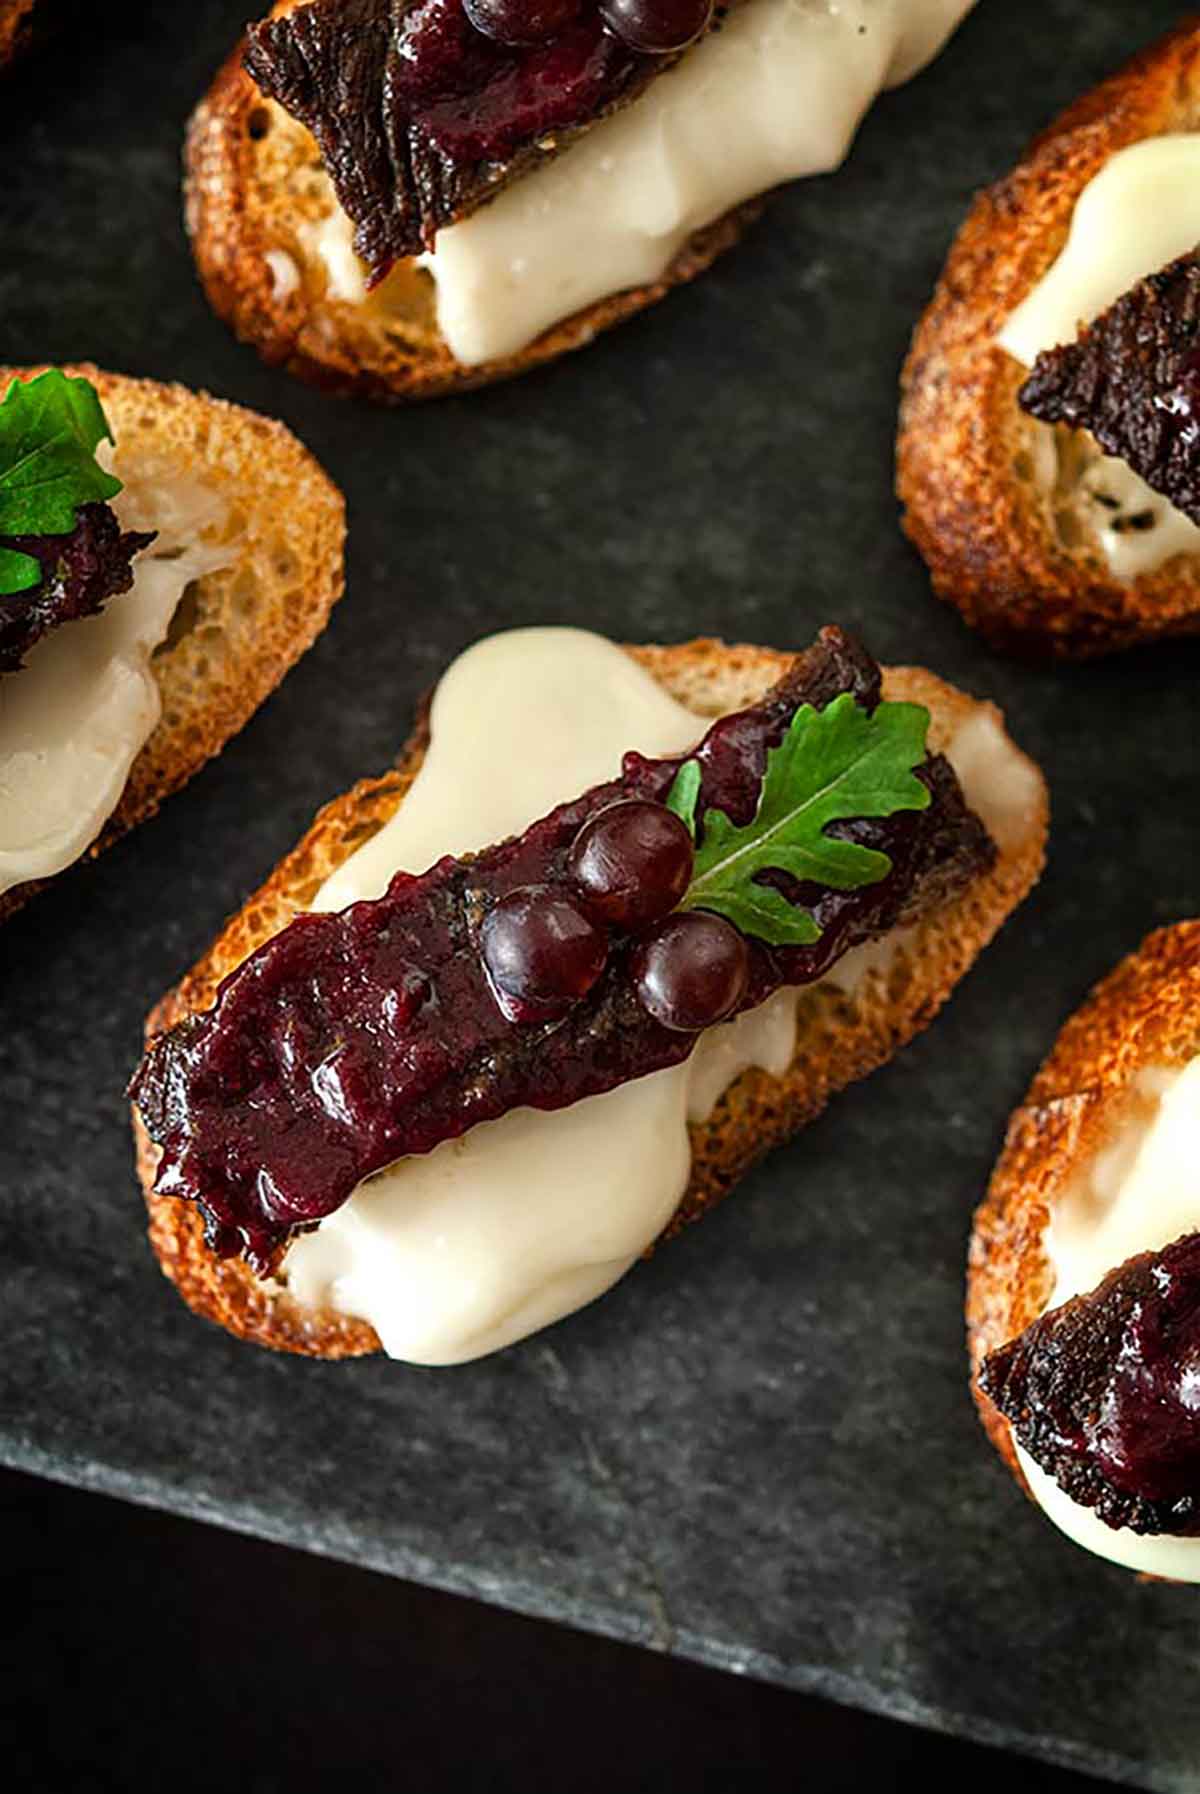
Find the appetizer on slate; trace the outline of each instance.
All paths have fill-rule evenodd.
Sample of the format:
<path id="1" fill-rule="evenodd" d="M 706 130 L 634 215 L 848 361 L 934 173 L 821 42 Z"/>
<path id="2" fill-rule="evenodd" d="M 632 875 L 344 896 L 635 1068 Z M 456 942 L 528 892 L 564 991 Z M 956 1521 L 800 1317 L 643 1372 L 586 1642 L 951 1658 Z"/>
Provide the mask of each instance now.
<path id="1" fill-rule="evenodd" d="M 0 767 L 0 920 L 53 875 L 105 846 L 156 809 L 241 727 L 322 628 L 342 589 L 344 517 L 341 495 L 284 427 L 202 394 L 86 369 L 0 370 Z"/>
<path id="2" fill-rule="evenodd" d="M 935 589 L 999 646 L 1019 651 L 1085 656 L 1200 630 L 1200 342 L 1200 144 L 1195 97 L 1200 76 L 1200 25 L 1182 27 L 1063 114 L 1010 176 L 980 196 L 955 242 L 935 296 L 916 333 L 904 376 L 897 480 L 907 531 L 930 565 Z"/>
<path id="3" fill-rule="evenodd" d="M 600 1295 L 653 1243 L 715 1203 L 750 1165 L 923 1027 L 1039 874 L 1047 818 L 1042 777 L 1005 735 L 999 715 L 916 668 L 886 673 L 836 628 L 799 656 L 709 642 L 628 651 L 580 630 L 515 630 L 479 643 L 450 668 L 395 770 L 339 798 L 148 1022 L 148 1051 L 132 1085 L 152 1241 L 163 1268 L 195 1310 L 266 1346 L 334 1357 L 378 1350 L 425 1364 L 460 1362 L 502 1347 Z"/>
<path id="4" fill-rule="evenodd" d="M 833 8 L 786 0 L 414 0 L 291 0 L 248 31 L 194 117 L 188 144 L 188 219 L 201 276 L 214 308 L 269 359 L 330 388 L 390 399 L 420 397 L 510 375 L 583 343 L 706 267 L 738 234 L 767 188 L 840 163 L 862 116 L 879 89 L 905 81 L 934 55 L 974 0 L 852 0 Z"/>
<path id="5" fill-rule="evenodd" d="M 978 1213 L 971 1253 L 967 1316 L 977 1402 L 988 1434 L 1024 1488 L 1069 1537 L 1104 1558 L 1157 1577 L 1200 1582 L 1200 924 L 1192 920 L 1154 934 L 1104 982 L 1064 1030 L 1013 1121 L 986 1200 Z"/>

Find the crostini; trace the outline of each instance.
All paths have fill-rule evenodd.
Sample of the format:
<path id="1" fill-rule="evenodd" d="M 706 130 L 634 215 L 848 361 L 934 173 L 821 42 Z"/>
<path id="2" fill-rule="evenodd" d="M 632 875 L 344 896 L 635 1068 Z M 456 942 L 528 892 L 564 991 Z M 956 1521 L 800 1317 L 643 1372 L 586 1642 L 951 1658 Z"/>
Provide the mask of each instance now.
<path id="1" fill-rule="evenodd" d="M 26 46 L 29 39 L 33 13 L 38 0 L 0 0 L 0 69 L 12 61 Z"/>
<path id="2" fill-rule="evenodd" d="M 1200 219 L 1200 25 L 1184 25 L 1075 104 L 1038 139 L 1013 173 L 976 199 L 915 335 L 903 377 L 897 479 L 906 530 L 929 565 L 935 589 L 1000 648 L 1027 654 L 1087 656 L 1200 631 L 1200 435 L 1188 424 L 1200 397 L 1190 359 L 1197 316 L 1185 269 L 1163 272 L 1185 255 L 1195 272 Z"/>
<path id="3" fill-rule="evenodd" d="M 486 638 L 451 666 L 394 769 L 338 798 L 147 1022 L 147 1053 L 132 1086 L 139 1165 L 158 1262 L 195 1311 L 264 1346 L 336 1359 L 379 1350 L 416 1363 L 455 1364 L 501 1348 L 601 1295 L 654 1243 L 704 1213 L 761 1157 L 924 1027 L 1041 872 L 1048 805 L 1042 776 L 1006 735 L 999 713 L 915 667 L 880 671 L 861 647 L 833 628 L 802 656 L 711 641 L 627 650 L 579 629 L 533 629 Z"/>
<path id="4" fill-rule="evenodd" d="M 7 917 L 52 877 L 104 848 L 150 814 L 238 731 L 323 628 L 343 586 L 344 505 L 340 494 L 304 448 L 279 424 L 201 393 L 84 368 L 0 370 L 0 919 Z"/>
<path id="5" fill-rule="evenodd" d="M 1200 1355 L 1200 922 L 1188 921 L 1154 934 L 1104 981 L 1064 1029 L 1011 1123 L 1005 1147 L 976 1220 L 970 1255 L 967 1315 L 974 1392 L 986 1432 L 1024 1489 L 1067 1536 L 1096 1554 L 1151 1576 L 1200 1582 L 1200 1405 L 1196 1397 Z"/>
<path id="6" fill-rule="evenodd" d="M 853 0 L 834 9 L 785 0 L 538 0 L 284 0 L 235 50 L 192 120 L 187 149 L 187 219 L 202 280 L 214 309 L 267 358 L 323 386 L 391 401 L 429 396 L 510 376 L 584 343 L 699 272 L 736 239 L 766 190 L 786 180 L 837 167 L 874 95 L 907 79 L 933 57 L 974 0 Z"/>

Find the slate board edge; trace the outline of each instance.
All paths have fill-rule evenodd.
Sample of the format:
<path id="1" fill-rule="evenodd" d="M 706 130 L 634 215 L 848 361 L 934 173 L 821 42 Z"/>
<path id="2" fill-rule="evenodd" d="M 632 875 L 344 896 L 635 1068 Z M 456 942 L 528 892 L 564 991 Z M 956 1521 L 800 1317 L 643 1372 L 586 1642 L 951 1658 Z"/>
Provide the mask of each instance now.
<path id="1" fill-rule="evenodd" d="M 296 1526 L 256 1505 L 227 1498 L 207 1501 L 166 1481 L 139 1478 L 107 1466 L 72 1459 L 0 1437 L 0 1462 L 5 1468 L 286 1547 L 467 1598 L 550 1623 L 570 1625 L 576 1629 L 835 1702 L 846 1707 L 1026 1756 L 1153 1794 L 1196 1794 L 1200 1776 L 1149 1772 L 1145 1764 L 1063 1739 L 997 1726 L 976 1716 L 918 1702 L 863 1678 L 844 1675 L 817 1664 L 793 1663 L 683 1628 L 665 1637 L 650 1624 L 634 1625 L 625 1609 L 593 1602 L 586 1610 L 556 1598 L 554 1588 L 505 1577 L 488 1580 L 469 1566 L 442 1565 L 418 1552 L 360 1549 L 315 1525 L 298 1548 Z"/>

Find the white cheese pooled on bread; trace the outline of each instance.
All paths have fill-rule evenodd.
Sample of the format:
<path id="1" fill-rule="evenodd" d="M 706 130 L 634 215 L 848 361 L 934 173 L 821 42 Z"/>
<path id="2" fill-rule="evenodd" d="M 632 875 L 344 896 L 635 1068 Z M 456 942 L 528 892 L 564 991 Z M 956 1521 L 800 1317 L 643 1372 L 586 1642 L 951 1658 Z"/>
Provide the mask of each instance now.
<path id="1" fill-rule="evenodd" d="M 554 1112 L 514 1111 L 422 1156 L 404 1159 L 361 1185 L 346 1205 L 290 1245 L 281 1273 L 291 1293 L 304 1307 L 328 1307 L 370 1321 L 390 1356 L 423 1364 L 457 1364 L 499 1349 L 592 1301 L 619 1280 L 665 1227 L 687 1188 L 692 1163 L 687 1121 L 703 1119 L 738 1075 L 752 1065 L 782 1076 L 795 1053 L 797 992 L 781 990 L 758 1009 L 704 1034 L 687 1062 Z M 398 869 L 420 873 L 444 854 L 475 850 L 523 829 L 555 805 L 618 773 L 625 749 L 666 756 L 694 746 L 711 722 L 682 708 L 618 646 L 581 630 L 549 628 L 512 631 L 477 643 L 450 668 L 433 697 L 430 747 L 414 784 L 388 825 L 329 878 L 314 906 L 326 911 L 381 894 Z M 946 750 L 955 764 L 961 739 L 966 796 L 1002 840 L 1038 802 L 1037 776 L 1004 735 L 990 706 L 979 705 Z M 889 961 L 887 940 L 849 953 L 828 977 L 849 994 Z"/>
<path id="2" fill-rule="evenodd" d="M 140 486 L 134 477 L 112 505 L 124 529 L 159 530 L 158 539 L 134 560 L 134 587 L 108 601 L 102 614 L 65 623 L 33 646 L 22 670 L 0 677 L 0 892 L 60 872 L 83 856 L 117 806 L 133 763 L 159 721 L 161 700 L 150 662 L 190 581 L 229 562 L 231 550 L 204 545 L 201 534 L 224 516 L 223 500 L 193 477 Z M 129 477 L 116 456 L 103 449 L 98 457 L 121 478 Z"/>
<path id="3" fill-rule="evenodd" d="M 1129 1095 L 1129 1113 L 1073 1185 L 1059 1197 L 1043 1242 L 1057 1278 L 1048 1309 L 1095 1288 L 1113 1270 L 1134 1256 L 1160 1249 L 1200 1227 L 1200 1060 L 1198 1056 L 1182 1069 L 1151 1067 L 1140 1072 Z M 1200 1581 L 1200 1538 L 1150 1538 L 1109 1526 L 1072 1500 L 1018 1448 L 1021 1465 L 1034 1497 L 1054 1524 L 1087 1550 L 1137 1572 L 1191 1582 Z"/>
<path id="4" fill-rule="evenodd" d="M 433 253 L 420 259 L 435 280 L 438 329 L 457 360 L 466 367 L 518 352 L 555 323 L 610 295 L 658 280 L 694 233 L 738 205 L 790 179 L 830 171 L 843 161 L 861 119 L 880 90 L 907 81 L 934 56 L 975 0 L 746 0 L 632 104 L 596 125 L 554 161 L 519 178 L 467 219 L 439 231 Z M 322 225 L 308 227 L 307 241 L 325 264 L 332 294 L 345 302 L 367 299 L 362 269 L 352 251 L 350 222 L 337 207 Z M 386 286 L 373 303 L 386 304 Z"/>
<path id="5" fill-rule="evenodd" d="M 1200 133 L 1183 133 L 1147 139 L 1116 153 L 1087 185 L 1076 202 L 1068 239 L 1056 261 L 1007 321 L 997 340 L 1000 346 L 1029 368 L 1043 351 L 1074 342 L 1080 326 L 1091 322 L 1136 284 L 1200 243 Z M 1064 493 L 1053 428 L 1037 424 L 1038 481 L 1045 491 L 1067 501 L 1094 537 L 1114 576 L 1123 583 L 1154 571 L 1177 554 L 1200 554 L 1200 528 L 1118 459 L 1103 455 L 1090 436 L 1084 436 L 1090 450 L 1078 459 L 1069 493 Z"/>

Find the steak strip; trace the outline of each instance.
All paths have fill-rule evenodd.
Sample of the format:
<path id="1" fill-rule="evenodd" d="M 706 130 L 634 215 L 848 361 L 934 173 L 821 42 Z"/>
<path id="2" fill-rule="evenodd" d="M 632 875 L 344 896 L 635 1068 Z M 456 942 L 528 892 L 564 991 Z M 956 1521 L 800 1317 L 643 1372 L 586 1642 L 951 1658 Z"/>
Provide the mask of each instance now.
<path id="1" fill-rule="evenodd" d="M 598 12 L 591 9 L 552 42 L 526 47 L 506 46 L 475 31 L 458 0 L 316 0 L 283 16 L 248 27 L 245 67 L 264 95 L 278 103 L 313 134 L 343 210 L 355 225 L 354 250 L 367 267 L 369 287 L 377 286 L 397 261 L 432 249 L 438 230 L 476 210 L 514 179 L 555 156 L 600 119 L 632 102 L 680 57 L 639 54 L 605 28 Z"/>
<path id="2" fill-rule="evenodd" d="M 1023 1334 L 986 1358 L 979 1376 L 980 1387 L 1008 1419 L 1018 1443 L 1076 1504 L 1092 1510 L 1107 1525 L 1145 1535 L 1200 1536 L 1200 1232 L 1187 1235 L 1163 1250 L 1134 1257 L 1109 1275 L 1092 1293 L 1074 1298 L 1039 1318 Z"/>
<path id="3" fill-rule="evenodd" d="M 515 1024 L 503 1016 L 478 950 L 480 926 L 494 904 L 513 889 L 564 880 L 567 854 L 583 822 L 622 797 L 664 802 L 686 755 L 656 761 L 629 752 L 618 777 L 564 804 L 518 836 L 463 859 L 445 858 L 420 877 L 398 872 L 384 896 L 333 914 L 301 914 L 222 982 L 213 1009 L 187 1018 L 153 1042 L 130 1088 L 151 1138 L 162 1148 L 155 1189 L 200 1204 L 210 1247 L 221 1256 L 242 1252 L 259 1273 L 269 1270 L 290 1234 L 340 1207 L 365 1177 L 407 1155 L 421 1154 L 519 1106 L 553 1111 L 687 1059 L 698 1036 L 665 1029 L 639 1003 L 629 964 L 638 937 L 610 929 L 605 970 L 589 993 L 556 1022 Z M 772 948 L 750 938 L 748 985 L 739 1009 L 754 1008 L 780 987 L 819 980 L 848 949 L 929 911 L 994 863 L 995 849 L 982 823 L 969 811 L 949 762 L 935 755 L 916 770 L 933 799 L 926 810 L 831 825 L 831 833 L 889 855 L 892 869 L 879 883 L 841 892 L 794 881 L 786 896 L 811 911 L 824 933 L 809 947 Z M 702 774 L 699 814 L 715 805 L 742 826 L 754 818 L 768 750 L 779 744 L 801 705 L 823 708 L 845 691 L 870 712 L 881 702 L 881 672 L 867 653 L 839 630 L 828 628 L 759 704 L 714 723 L 695 752 Z"/>
<path id="4" fill-rule="evenodd" d="M 1105 452 L 1120 458 L 1156 492 L 1194 521 L 1200 524 L 1200 252 L 1193 251 L 1137 284 L 1082 331 L 1075 343 L 1041 353 L 1018 396 L 1021 407 L 1040 421 L 1089 430 Z"/>
<path id="5" fill-rule="evenodd" d="M 19 671 L 30 649 L 48 633 L 66 623 L 99 613 L 109 599 L 129 591 L 134 579 L 132 560 L 155 540 L 155 533 L 122 532 L 112 508 L 96 501 L 79 507 L 74 530 L 64 535 L 0 537 L 0 545 L 34 558 L 42 568 L 42 578 L 36 586 L 0 597 L 0 674 Z"/>

